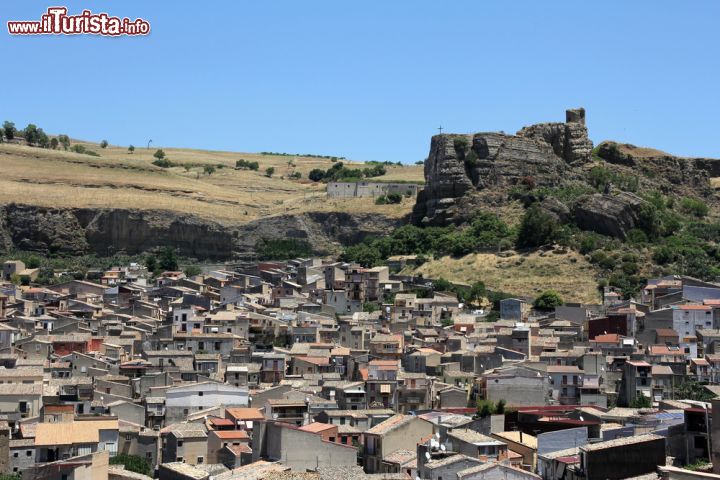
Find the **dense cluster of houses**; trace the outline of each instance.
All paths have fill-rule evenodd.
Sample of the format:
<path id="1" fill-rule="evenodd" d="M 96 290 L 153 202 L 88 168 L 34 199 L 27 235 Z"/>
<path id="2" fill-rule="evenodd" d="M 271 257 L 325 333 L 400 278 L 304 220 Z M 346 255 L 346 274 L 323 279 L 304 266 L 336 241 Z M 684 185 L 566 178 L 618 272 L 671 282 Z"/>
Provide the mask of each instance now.
<path id="1" fill-rule="evenodd" d="M 0 284 L 0 473 L 47 479 L 147 479 L 131 469 L 129 459 L 148 465 L 150 475 L 163 480 L 217 480 L 279 478 L 345 479 L 366 478 L 437 480 L 529 479 L 714 478 L 709 467 L 702 474 L 681 468 L 708 458 L 720 470 L 720 425 L 712 426 L 713 408 L 720 409 L 720 349 L 720 285 L 674 275 L 649 281 L 638 299 L 624 299 L 609 288 L 598 305 L 564 304 L 549 312 L 536 312 L 525 298 L 507 298 L 492 313 L 488 307 L 463 305 L 454 294 L 434 291 L 432 280 L 394 275 L 388 266 L 372 268 L 315 259 L 298 259 L 209 272 L 189 278 L 181 272 L 166 272 L 154 278 L 136 263 L 111 269 L 94 278 L 50 285 L 17 285 L 8 281 L 19 272 L 29 272 L 21 262 L 6 262 Z"/>

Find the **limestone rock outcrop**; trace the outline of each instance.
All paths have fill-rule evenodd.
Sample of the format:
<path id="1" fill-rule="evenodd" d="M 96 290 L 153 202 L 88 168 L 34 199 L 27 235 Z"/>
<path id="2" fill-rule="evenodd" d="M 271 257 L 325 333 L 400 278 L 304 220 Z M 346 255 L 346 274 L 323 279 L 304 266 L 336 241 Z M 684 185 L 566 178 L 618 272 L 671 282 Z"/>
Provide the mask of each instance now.
<path id="1" fill-rule="evenodd" d="M 566 123 L 543 123 L 524 127 L 516 135 L 543 142 L 550 146 L 556 155 L 563 158 L 566 162 L 572 165 L 582 164 L 590 161 L 593 147 L 592 143 L 588 136 L 588 132 L 585 123 L 585 110 L 581 108 L 566 110 Z"/>
<path id="2" fill-rule="evenodd" d="M 645 201 L 636 195 L 628 192 L 622 192 L 616 195 L 599 193 L 580 197 L 573 206 L 574 221 L 579 228 L 596 232 L 602 234 L 625 239 L 629 230 L 635 228 L 638 224 L 641 205 Z"/>
<path id="3" fill-rule="evenodd" d="M 341 246 L 358 242 L 368 235 L 379 236 L 400 225 L 399 219 L 369 214 L 352 214 L 341 212 L 309 212 L 298 215 L 279 215 L 236 225 L 225 225 L 195 216 L 160 210 L 100 209 L 86 208 L 66 209 L 14 204 L 0 205 L 0 252 L 23 250 L 49 254 L 81 255 L 93 253 L 103 256 L 120 252 L 136 254 L 167 245 L 176 248 L 182 256 L 201 259 L 224 260 L 240 257 L 252 257 L 257 241 L 266 238 L 295 238 L 309 242 L 316 254 L 337 253 Z"/>
<path id="4" fill-rule="evenodd" d="M 459 202 L 479 191 L 496 187 L 508 187 L 525 182 L 538 186 L 557 186 L 567 179 L 572 167 L 590 161 L 592 146 L 584 122 L 584 109 L 567 110 L 565 123 L 544 123 L 523 128 L 516 135 L 494 132 L 486 132 L 469 135 L 439 134 L 432 137 L 429 154 L 425 164 L 425 189 L 418 197 L 413 214 L 413 221 L 418 224 L 431 225 L 444 225 L 463 221 L 462 214 L 456 207 Z"/>

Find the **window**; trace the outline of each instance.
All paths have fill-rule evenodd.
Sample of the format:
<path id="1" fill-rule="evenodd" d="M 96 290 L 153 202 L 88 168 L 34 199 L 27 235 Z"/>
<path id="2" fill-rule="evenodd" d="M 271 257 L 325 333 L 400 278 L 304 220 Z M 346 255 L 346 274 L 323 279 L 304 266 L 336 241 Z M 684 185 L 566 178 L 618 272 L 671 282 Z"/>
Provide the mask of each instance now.
<path id="1" fill-rule="evenodd" d="M 198 456 L 197 459 L 197 464 L 202 464 L 204 461 L 204 457 L 202 456 Z"/>
<path id="2" fill-rule="evenodd" d="M 177 442 L 177 446 L 180 447 L 184 446 L 183 445 L 183 440 L 178 440 Z"/>
<path id="3" fill-rule="evenodd" d="M 13 455 L 14 458 L 18 458 L 19 455 L 18 452 L 14 452 Z"/>
<path id="4" fill-rule="evenodd" d="M 184 460 L 182 456 L 178 456 L 176 461 L 179 462 L 184 462 Z"/>
<path id="5" fill-rule="evenodd" d="M 203 393 L 205 392 L 202 391 L 198 392 L 198 394 L 199 396 L 203 396 L 205 394 Z"/>

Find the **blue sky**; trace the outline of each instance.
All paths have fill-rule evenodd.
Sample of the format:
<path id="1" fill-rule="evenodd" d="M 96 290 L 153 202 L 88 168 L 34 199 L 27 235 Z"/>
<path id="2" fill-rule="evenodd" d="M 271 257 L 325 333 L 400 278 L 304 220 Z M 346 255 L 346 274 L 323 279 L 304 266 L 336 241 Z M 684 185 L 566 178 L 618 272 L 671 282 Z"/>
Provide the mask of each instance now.
<path id="1" fill-rule="evenodd" d="M 338 155 L 350 158 L 413 162 L 426 157 L 430 138 L 441 124 L 448 132 L 513 131 L 533 122 L 563 120 L 566 107 L 585 106 L 592 140 L 612 139 L 663 149 L 679 155 L 720 156 L 717 140 L 720 107 L 719 2 L 621 1 L 375 1 L 353 2 L 297 0 L 282 1 L 184 2 L 139 1 L 46 3 L 18 0 L 2 2 L 0 42 L 2 81 L 0 120 L 11 119 L 20 127 L 32 121 L 48 131 L 96 141 L 106 138 L 115 145 L 142 145 L 151 137 L 155 145 L 243 151 L 278 151 Z M 71 14 L 84 9 L 151 21 L 152 33 L 147 37 L 10 37 L 4 24 L 8 20 L 36 20 L 51 5 L 67 5 Z"/>

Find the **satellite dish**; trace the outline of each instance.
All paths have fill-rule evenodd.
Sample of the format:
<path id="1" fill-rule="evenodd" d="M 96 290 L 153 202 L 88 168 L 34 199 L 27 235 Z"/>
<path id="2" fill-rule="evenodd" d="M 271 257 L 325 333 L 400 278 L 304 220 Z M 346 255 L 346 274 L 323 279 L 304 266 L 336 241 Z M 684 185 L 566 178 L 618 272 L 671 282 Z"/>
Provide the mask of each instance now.
<path id="1" fill-rule="evenodd" d="M 584 421 L 584 419 L 582 415 L 580 416 L 579 417 L 580 421 Z"/>
<path id="2" fill-rule="evenodd" d="M 439 432 L 437 432 L 436 431 L 435 436 L 438 440 L 440 437 L 440 436 Z"/>
<path id="3" fill-rule="evenodd" d="M 440 448 L 443 453 L 444 451 L 445 453 L 446 449 L 445 445 L 441 445 Z"/>
<path id="4" fill-rule="evenodd" d="M 426 459 L 429 460 L 431 459 L 431 456 L 429 452 L 426 452 L 425 455 Z"/>

